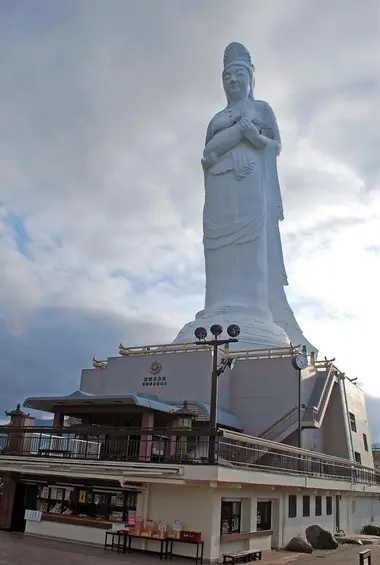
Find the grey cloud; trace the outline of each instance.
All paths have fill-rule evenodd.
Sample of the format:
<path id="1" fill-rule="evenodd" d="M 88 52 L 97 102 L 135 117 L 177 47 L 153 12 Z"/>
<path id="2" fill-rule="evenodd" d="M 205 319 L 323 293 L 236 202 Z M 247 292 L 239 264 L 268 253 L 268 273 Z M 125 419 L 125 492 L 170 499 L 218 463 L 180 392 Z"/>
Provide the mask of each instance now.
<path id="1" fill-rule="evenodd" d="M 120 342 L 134 345 L 170 340 L 175 333 L 175 329 L 161 326 L 157 322 L 147 323 L 109 313 L 55 308 L 57 309 L 43 309 L 26 314 L 24 318 L 25 331 L 20 335 L 11 335 L 4 324 L 0 325 L 0 341 L 1 345 L 0 368 L 2 391 L 0 398 L 0 415 L 4 410 L 13 408 L 16 402 L 21 402 L 28 396 L 69 394 L 79 386 L 81 368 L 92 366 L 92 355 L 100 359 L 118 355 L 118 346 Z"/>
<path id="2" fill-rule="evenodd" d="M 91 4 L 81 0 L 37 0 L 30 2 L 8 2 L 0 20 L 1 73 L 0 78 L 0 120 L 4 128 L 0 143 L 0 198 L 9 210 L 24 217 L 33 242 L 29 246 L 33 262 L 19 256 L 8 238 L 4 250 L 3 298 L 18 301 L 39 287 L 39 303 L 59 304 L 78 303 L 92 294 L 92 303 L 113 292 L 126 309 L 142 310 L 146 290 L 138 297 L 128 277 L 142 278 L 151 286 L 148 303 L 154 305 L 154 291 L 161 297 L 161 279 L 174 279 L 166 294 L 173 302 L 164 305 L 167 310 L 184 309 L 198 301 L 203 281 L 201 234 L 203 179 L 199 162 L 208 120 L 225 104 L 220 78 L 223 50 L 230 40 L 241 40 L 250 48 L 257 68 L 257 95 L 271 102 L 282 124 L 290 124 L 285 137 L 281 165 L 286 217 L 283 227 L 286 257 L 294 264 L 302 248 L 288 237 L 310 227 L 330 232 L 330 226 L 319 226 L 319 214 L 333 208 L 331 223 L 341 202 L 350 208 L 364 205 L 361 195 L 338 176 L 294 165 L 299 133 L 312 145 L 344 163 L 371 187 L 376 185 L 376 137 L 374 101 L 376 96 L 377 2 L 336 0 L 322 11 L 319 0 L 253 1 L 194 0 L 190 2 L 160 1 L 91 0 Z M 81 367 L 96 350 L 73 339 L 64 346 L 68 364 L 61 371 L 55 366 L 60 350 L 52 342 L 61 341 L 69 323 L 72 335 L 78 336 L 87 314 L 64 309 L 52 312 L 55 328 L 51 333 L 51 354 L 38 347 L 30 333 L 24 335 L 22 353 L 7 340 L 6 375 L 12 375 L 14 403 L 21 392 L 30 354 L 35 367 L 33 381 L 39 391 L 49 385 L 56 390 L 66 378 L 75 381 Z M 123 331 L 130 342 L 132 321 L 127 318 L 109 333 Z M 36 334 L 45 343 L 44 312 L 34 312 L 40 328 Z M 106 355 L 115 347 L 100 334 L 94 338 Z M 108 274 L 120 270 L 126 276 L 111 286 Z M 38 382 L 37 371 L 52 374 L 52 380 Z M 337 116 L 335 106 L 338 99 L 342 110 Z M 144 331 L 137 337 L 144 342 Z"/>

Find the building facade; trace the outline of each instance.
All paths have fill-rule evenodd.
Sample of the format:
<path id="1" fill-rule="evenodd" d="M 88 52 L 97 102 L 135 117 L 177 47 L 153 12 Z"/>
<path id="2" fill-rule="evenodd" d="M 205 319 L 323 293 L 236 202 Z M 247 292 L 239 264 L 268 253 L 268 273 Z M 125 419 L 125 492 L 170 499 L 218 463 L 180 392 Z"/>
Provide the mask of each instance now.
<path id="1" fill-rule="evenodd" d="M 83 371 L 80 389 L 65 397 L 28 398 L 23 406 L 9 413 L 11 424 L 0 428 L 0 475 L 4 484 L 0 506 L 0 528 L 24 531 L 28 534 L 103 544 L 106 529 L 139 524 L 150 534 L 134 541 L 136 548 L 154 550 L 158 543 L 151 535 L 165 525 L 166 532 L 179 527 L 183 532 L 198 532 L 204 542 L 204 558 L 216 562 L 223 553 L 250 548 L 266 550 L 283 548 L 293 536 L 303 536 L 307 526 L 317 524 L 333 532 L 359 533 L 364 524 L 380 524 L 380 474 L 374 468 L 363 396 L 360 390 L 328 360 L 318 363 L 309 357 L 309 366 L 301 374 L 294 370 L 290 361 L 295 352 L 291 348 L 233 354 L 237 359 L 234 369 L 222 375 L 219 383 L 218 432 L 210 431 L 210 372 L 212 357 L 209 349 L 190 346 L 121 349 L 122 356 L 105 361 L 94 360 L 95 369 Z M 53 426 L 41 428 L 35 425 L 25 408 L 53 413 Z M 174 547 L 175 554 L 194 555 L 195 547 L 176 541 Z"/>

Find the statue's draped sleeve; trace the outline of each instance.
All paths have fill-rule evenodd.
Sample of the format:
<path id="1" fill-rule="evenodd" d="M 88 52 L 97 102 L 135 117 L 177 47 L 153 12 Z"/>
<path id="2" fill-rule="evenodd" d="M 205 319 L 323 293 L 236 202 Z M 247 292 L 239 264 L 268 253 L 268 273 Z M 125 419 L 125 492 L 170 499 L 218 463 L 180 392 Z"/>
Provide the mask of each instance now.
<path id="1" fill-rule="evenodd" d="M 268 215 L 274 214 L 280 222 L 284 219 L 283 210 L 283 206 L 280 186 L 279 184 L 277 171 L 272 178 L 272 182 L 267 195 Z M 281 154 L 281 138 L 277 120 L 273 110 L 269 104 L 263 101 L 264 106 L 263 111 L 265 121 L 273 132 L 273 140 L 269 140 L 269 144 L 275 142 L 277 155 Z"/>
<path id="2" fill-rule="evenodd" d="M 274 141 L 278 144 L 278 155 L 281 151 L 281 138 L 277 120 L 273 110 L 268 103 L 264 102 L 264 120 L 269 126 L 273 132 L 273 137 Z"/>
<path id="3" fill-rule="evenodd" d="M 207 128 L 206 134 L 205 145 L 206 146 L 213 136 L 212 119 Z"/>

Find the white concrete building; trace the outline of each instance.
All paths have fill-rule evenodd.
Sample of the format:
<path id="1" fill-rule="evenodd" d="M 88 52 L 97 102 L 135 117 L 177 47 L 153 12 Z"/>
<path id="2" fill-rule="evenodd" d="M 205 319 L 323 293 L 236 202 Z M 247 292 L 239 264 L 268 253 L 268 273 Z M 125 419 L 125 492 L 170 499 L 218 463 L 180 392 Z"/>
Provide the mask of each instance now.
<path id="1" fill-rule="evenodd" d="M 22 522 L 27 533 L 103 544 L 106 529 L 114 523 L 126 523 L 131 513 L 145 521 L 166 522 L 169 530 L 179 520 L 184 530 L 200 532 L 204 543 L 204 559 L 216 562 L 223 553 L 250 548 L 266 550 L 281 548 L 294 536 L 303 536 L 307 526 L 317 524 L 333 532 L 340 529 L 348 533 L 359 533 L 363 525 L 380 523 L 380 473 L 374 469 L 362 392 L 330 362 L 312 362 L 301 374 L 301 398 L 302 448 L 295 447 L 298 424 L 298 372 L 293 369 L 291 361 L 293 350 L 289 348 L 233 354 L 238 358 L 234 369 L 221 376 L 218 414 L 219 430 L 216 442 L 216 464 L 210 465 L 209 403 L 211 352 L 206 348 L 173 345 L 145 348 L 121 348 L 121 357 L 93 363 L 99 368 L 82 371 L 81 390 L 65 397 L 26 399 L 25 407 L 54 412 L 54 430 L 25 427 L 25 421 L 34 424 L 20 410 L 12 412 L 13 426 L 3 427 L 0 473 L 12 485 L 15 511 L 7 514 L 0 509 L 0 527 L 11 528 L 17 522 L 17 491 L 23 499 L 22 511 L 40 509 L 42 520 Z M 94 519 L 87 506 L 81 506 L 71 493 L 94 500 L 96 496 L 125 497 L 118 511 L 111 504 Z M 179 428 L 175 419 L 183 398 L 187 398 L 193 414 L 192 428 Z M 174 542 L 175 554 L 194 555 L 194 547 Z M 139 539 L 133 543 L 152 550 L 157 549 L 157 540 Z M 65 416 L 71 416 L 71 427 L 62 427 Z M 49 493 L 45 499 L 40 496 L 44 489 Z"/>

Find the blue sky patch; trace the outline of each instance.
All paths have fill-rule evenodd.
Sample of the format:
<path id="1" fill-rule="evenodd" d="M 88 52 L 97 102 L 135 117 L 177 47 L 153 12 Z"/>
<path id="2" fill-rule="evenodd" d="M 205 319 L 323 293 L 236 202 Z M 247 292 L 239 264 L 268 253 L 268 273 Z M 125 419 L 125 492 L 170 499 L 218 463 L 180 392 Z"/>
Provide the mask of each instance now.
<path id="1" fill-rule="evenodd" d="M 29 237 L 24 220 L 20 217 L 12 214 L 7 217 L 7 224 L 12 228 L 14 236 L 14 240 L 16 244 L 18 251 L 26 257 L 31 259 L 27 246 L 33 240 Z"/>

